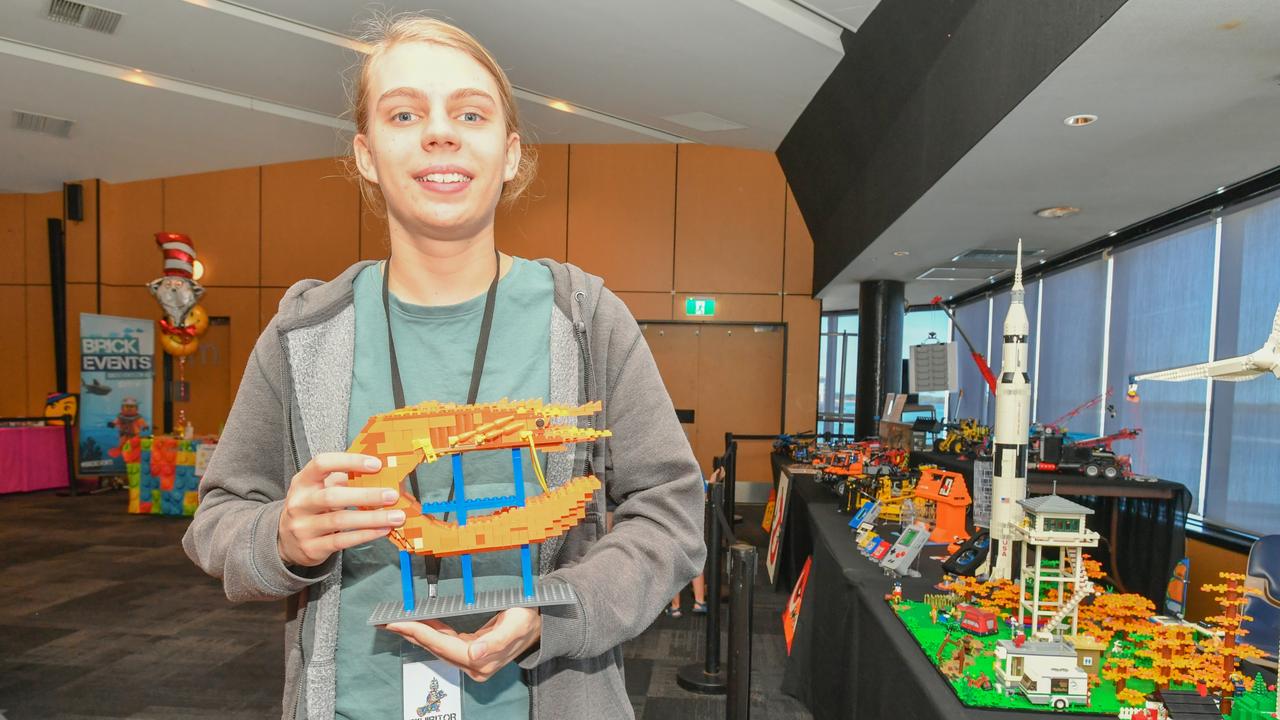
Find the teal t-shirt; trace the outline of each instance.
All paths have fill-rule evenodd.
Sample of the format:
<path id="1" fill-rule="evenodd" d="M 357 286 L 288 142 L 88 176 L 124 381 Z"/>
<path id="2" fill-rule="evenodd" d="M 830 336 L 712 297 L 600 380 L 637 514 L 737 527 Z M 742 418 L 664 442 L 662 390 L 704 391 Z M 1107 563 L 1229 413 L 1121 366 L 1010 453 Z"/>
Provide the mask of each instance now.
<path id="1" fill-rule="evenodd" d="M 336 667 L 337 684 L 336 717 L 344 720 L 384 719 L 402 717 L 401 638 L 366 624 L 374 604 L 402 599 L 397 549 L 385 538 L 344 551 Z M 554 286 L 548 269 L 537 263 L 515 257 L 512 267 L 499 282 L 489 344 L 477 402 L 507 399 L 549 398 L 549 328 Z M 390 296 L 391 318 L 406 403 L 413 404 L 427 400 L 466 403 L 485 299 L 484 294 L 452 306 L 416 306 Z M 356 340 L 347 442 L 351 441 L 371 415 L 393 410 L 386 319 L 381 298 L 382 264 L 366 267 L 354 281 Z M 464 720 L 528 720 L 529 693 L 520 668 L 513 662 L 484 684 L 462 676 Z M 463 455 L 466 495 L 470 498 L 512 494 L 513 469 L 510 451 L 495 451 Z M 520 586 L 519 550 L 473 554 L 473 567 L 477 591 Z M 446 501 L 453 476 L 449 458 L 419 467 L 421 501 Z M 462 594 L 458 558 L 445 558 L 441 567 L 440 594 Z M 486 614 L 448 620 L 451 626 L 465 633 L 476 630 L 493 616 Z M 523 452 L 525 488 L 528 498 L 541 492 L 527 450 Z M 415 594 L 426 597 L 426 579 L 415 577 Z M 414 559 L 415 576 L 420 576 L 421 560 Z"/>

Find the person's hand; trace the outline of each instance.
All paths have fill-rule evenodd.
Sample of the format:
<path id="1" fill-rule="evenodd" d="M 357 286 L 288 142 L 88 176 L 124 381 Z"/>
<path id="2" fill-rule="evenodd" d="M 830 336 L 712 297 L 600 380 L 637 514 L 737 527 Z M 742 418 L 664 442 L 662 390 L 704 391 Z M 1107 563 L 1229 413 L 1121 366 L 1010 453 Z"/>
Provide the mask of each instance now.
<path id="1" fill-rule="evenodd" d="M 484 626 L 473 633 L 458 633 L 439 620 L 389 623 L 384 628 L 457 667 L 474 680 L 484 682 L 540 640 L 542 621 L 539 609 L 516 607 L 499 612 Z"/>
<path id="2" fill-rule="evenodd" d="M 405 513 L 401 510 L 351 510 L 352 507 L 378 507 L 396 504 L 400 496 L 396 490 L 383 488 L 355 488 L 347 486 L 349 471 L 368 475 L 381 469 L 381 462 L 377 457 L 348 453 L 322 453 L 317 455 L 292 479 L 280 518 L 278 537 L 278 553 L 286 565 L 312 567 L 322 564 L 335 552 L 380 538 L 405 522 Z"/>

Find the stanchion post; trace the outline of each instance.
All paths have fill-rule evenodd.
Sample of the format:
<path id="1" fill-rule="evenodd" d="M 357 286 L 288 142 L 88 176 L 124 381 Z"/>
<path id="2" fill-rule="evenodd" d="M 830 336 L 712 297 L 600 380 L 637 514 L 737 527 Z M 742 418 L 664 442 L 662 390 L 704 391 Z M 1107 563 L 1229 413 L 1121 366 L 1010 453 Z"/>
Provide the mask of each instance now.
<path id="1" fill-rule="evenodd" d="M 722 482 L 713 482 L 709 484 L 705 513 L 705 528 L 707 547 L 706 578 L 706 598 L 708 609 L 705 619 L 705 639 L 704 662 L 683 666 L 677 672 L 677 683 L 686 690 L 706 694 L 724 694 L 726 686 L 724 673 L 720 669 L 720 559 L 722 542 L 720 523 L 717 516 L 722 510 L 724 488 Z"/>
<path id="2" fill-rule="evenodd" d="M 757 559 L 756 547 L 743 543 L 736 543 L 730 549 L 730 571 L 729 648 L 726 714 L 727 720 L 749 720 L 750 712 L 751 639 L 752 631 L 753 596 Z"/>

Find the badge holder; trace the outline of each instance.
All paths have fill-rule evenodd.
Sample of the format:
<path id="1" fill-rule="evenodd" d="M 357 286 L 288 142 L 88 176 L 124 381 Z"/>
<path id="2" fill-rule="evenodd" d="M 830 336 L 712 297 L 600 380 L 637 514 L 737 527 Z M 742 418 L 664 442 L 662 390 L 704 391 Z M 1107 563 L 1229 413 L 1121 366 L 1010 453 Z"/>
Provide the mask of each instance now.
<path id="1" fill-rule="evenodd" d="M 402 683 L 402 706 L 401 717 L 407 720 L 462 720 L 462 681 L 460 669 L 403 640 L 401 644 Z"/>

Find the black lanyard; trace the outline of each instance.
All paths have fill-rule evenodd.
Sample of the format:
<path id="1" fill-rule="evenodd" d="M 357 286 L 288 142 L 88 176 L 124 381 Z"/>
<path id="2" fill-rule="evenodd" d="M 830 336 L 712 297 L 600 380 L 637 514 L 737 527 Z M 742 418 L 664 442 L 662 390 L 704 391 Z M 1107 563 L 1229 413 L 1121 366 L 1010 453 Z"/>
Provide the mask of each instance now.
<path id="1" fill-rule="evenodd" d="M 475 354 L 467 400 L 467 405 L 476 403 L 488 346 L 500 273 L 500 254 L 495 250 L 495 272 L 487 293 Z M 397 357 L 391 323 L 388 286 L 391 259 L 389 256 L 384 269 L 382 288 L 382 300 L 387 323 L 391 381 L 395 408 L 400 409 L 406 405 L 402 383 L 398 367 Z M 410 476 L 414 498 L 421 501 L 417 467 Z M 453 485 L 450 483 L 449 500 L 454 500 Z"/>

